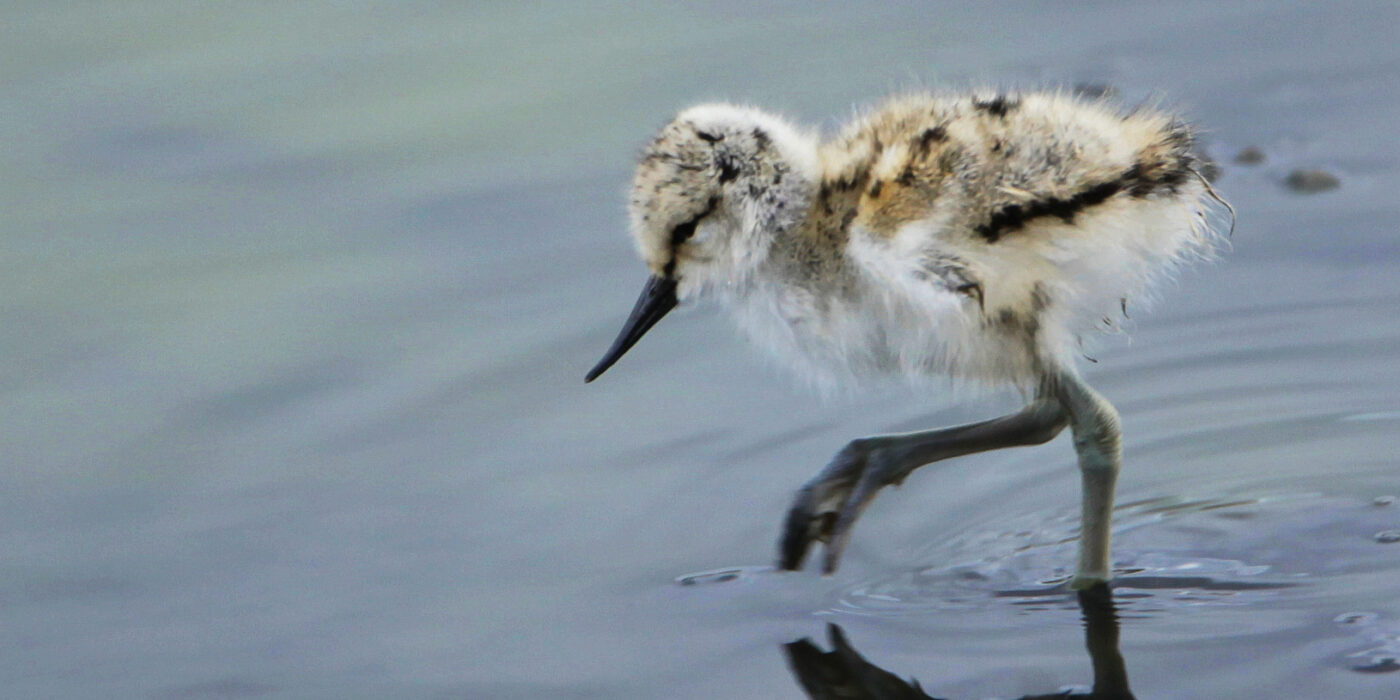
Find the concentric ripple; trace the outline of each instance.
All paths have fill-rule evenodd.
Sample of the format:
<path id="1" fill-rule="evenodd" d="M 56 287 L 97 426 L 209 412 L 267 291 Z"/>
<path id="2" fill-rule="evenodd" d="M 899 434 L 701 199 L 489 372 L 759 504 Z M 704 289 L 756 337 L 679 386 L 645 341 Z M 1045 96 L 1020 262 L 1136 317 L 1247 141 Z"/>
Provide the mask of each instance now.
<path id="1" fill-rule="evenodd" d="M 1400 519 L 1400 513 L 1379 501 L 1297 494 L 1254 498 L 1195 499 L 1172 497 L 1142 499 L 1119 506 L 1116 513 L 1115 590 L 1126 615 L 1148 615 L 1183 606 L 1216 605 L 1249 605 L 1289 596 L 1314 585 L 1319 574 L 1371 573 L 1380 568 L 1400 571 L 1400 556 L 1383 556 L 1377 534 L 1390 531 Z M 937 610 L 979 608 L 1007 600 L 1032 610 L 1038 602 L 1063 597 L 1077 538 L 1072 514 L 1058 512 L 1025 517 L 1039 526 L 967 533 L 947 542 L 935 555 L 948 562 L 853 585 L 842 592 L 834 609 L 865 614 L 898 615 Z"/>

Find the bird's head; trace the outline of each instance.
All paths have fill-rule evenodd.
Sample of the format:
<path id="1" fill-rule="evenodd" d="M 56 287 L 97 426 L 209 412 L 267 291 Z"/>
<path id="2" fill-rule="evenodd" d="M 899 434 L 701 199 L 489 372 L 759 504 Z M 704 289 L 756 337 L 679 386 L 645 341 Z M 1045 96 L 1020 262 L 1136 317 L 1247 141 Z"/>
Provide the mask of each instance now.
<path id="1" fill-rule="evenodd" d="M 651 276 L 626 324 L 609 351 L 587 376 L 589 382 L 611 366 L 650 328 L 680 302 L 701 295 L 710 290 L 741 285 L 760 267 L 777 239 L 804 219 L 817 174 L 816 140 L 774 116 L 755 109 L 724 104 L 708 104 L 687 109 L 664 127 L 645 149 L 635 172 L 629 200 L 631 234 Z"/>

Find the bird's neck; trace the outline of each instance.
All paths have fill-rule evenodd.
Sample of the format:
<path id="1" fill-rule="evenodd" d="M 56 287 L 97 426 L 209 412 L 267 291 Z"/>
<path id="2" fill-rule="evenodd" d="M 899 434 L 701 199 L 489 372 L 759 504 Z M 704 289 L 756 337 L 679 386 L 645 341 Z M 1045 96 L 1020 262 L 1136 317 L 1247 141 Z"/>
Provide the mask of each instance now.
<path id="1" fill-rule="evenodd" d="M 855 219 L 864 180 L 850 178 L 844 173 L 813 172 L 805 174 L 799 196 L 792 197 L 798 208 L 790 209 L 790 217 L 785 226 L 769 231 L 771 245 L 762 274 L 775 282 L 804 287 L 823 294 L 840 293 L 848 285 L 832 283 L 851 276 L 850 264 L 845 254 L 851 226 Z"/>

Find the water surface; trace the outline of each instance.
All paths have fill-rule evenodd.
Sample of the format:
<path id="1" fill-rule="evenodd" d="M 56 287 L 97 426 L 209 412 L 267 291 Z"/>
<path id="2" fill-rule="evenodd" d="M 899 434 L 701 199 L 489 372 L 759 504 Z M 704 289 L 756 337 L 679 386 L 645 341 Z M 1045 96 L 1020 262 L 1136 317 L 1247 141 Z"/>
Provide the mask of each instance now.
<path id="1" fill-rule="evenodd" d="M 1189 271 L 1153 312 L 1134 312 L 1130 335 L 1105 338 L 1085 373 L 1123 412 L 1127 440 L 1116 548 L 1121 655 L 1138 698 L 1400 697 L 1399 525 L 1400 433 L 1400 126 L 1400 12 L 1393 3 L 981 4 L 966 10 L 906 1 L 857 10 L 842 3 L 638 7 L 631 3 L 263 5 L 141 2 L 94 6 L 11 6 L 0 12 L 1 139 L 0 410 L 0 681 L 16 697 L 802 698 L 783 646 L 838 624 L 863 657 L 941 698 L 1013 697 L 1087 687 L 1092 678 L 1079 607 L 1057 584 L 1072 558 L 1078 480 L 1067 436 L 1043 447 L 971 457 L 925 471 L 880 497 L 860 524 L 837 577 L 768 570 L 788 496 L 852 436 L 980 419 L 1015 408 L 1014 397 L 889 389 L 821 402 L 756 354 L 711 310 L 675 313 L 599 383 L 581 378 L 610 340 L 645 275 L 625 239 L 622 195 L 637 147 L 678 108 L 703 99 L 751 100 L 827 129 L 887 91 L 922 86 L 1111 84 L 1126 102 L 1161 98 L 1204 126 L 1223 173 L 1217 185 L 1241 215 L 1224 260 Z M 1340 188 L 1303 195 L 1285 184 L 1296 168 L 1332 172 Z M 1231 161 L 1247 145 L 1265 153 L 1259 165 Z"/>

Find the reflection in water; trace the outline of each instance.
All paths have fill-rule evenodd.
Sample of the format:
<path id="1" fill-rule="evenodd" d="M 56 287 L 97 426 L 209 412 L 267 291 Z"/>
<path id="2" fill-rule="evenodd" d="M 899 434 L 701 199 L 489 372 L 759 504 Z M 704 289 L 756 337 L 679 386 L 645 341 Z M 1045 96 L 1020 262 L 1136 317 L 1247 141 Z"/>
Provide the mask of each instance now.
<path id="1" fill-rule="evenodd" d="M 938 700 L 924 692 L 917 680 L 905 681 L 867 661 L 848 643 L 840 627 L 831 623 L 827 628 L 832 651 L 824 652 L 807 638 L 783 645 L 789 664 L 800 685 L 812 700 Z M 1087 698 L 1095 700 L 1130 700 L 1134 697 L 1130 690 L 1124 660 L 1119 650 L 1119 626 L 1111 592 L 1107 585 L 1102 584 L 1076 594 L 1085 625 L 1086 643 L 1094 674 L 1092 689 L 1087 693 L 1054 692 L 1049 694 L 1024 696 L 1022 700 L 1035 700 L 1055 698 Z"/>
<path id="2" fill-rule="evenodd" d="M 807 695 L 815 700 L 861 699 L 880 700 L 926 700 L 933 697 L 924 693 L 917 680 L 904 681 L 893 674 L 869 663 L 849 645 L 841 628 L 833 623 L 828 625 L 828 638 L 833 647 L 831 652 L 824 652 L 807 638 L 783 645 L 791 669 Z"/>

